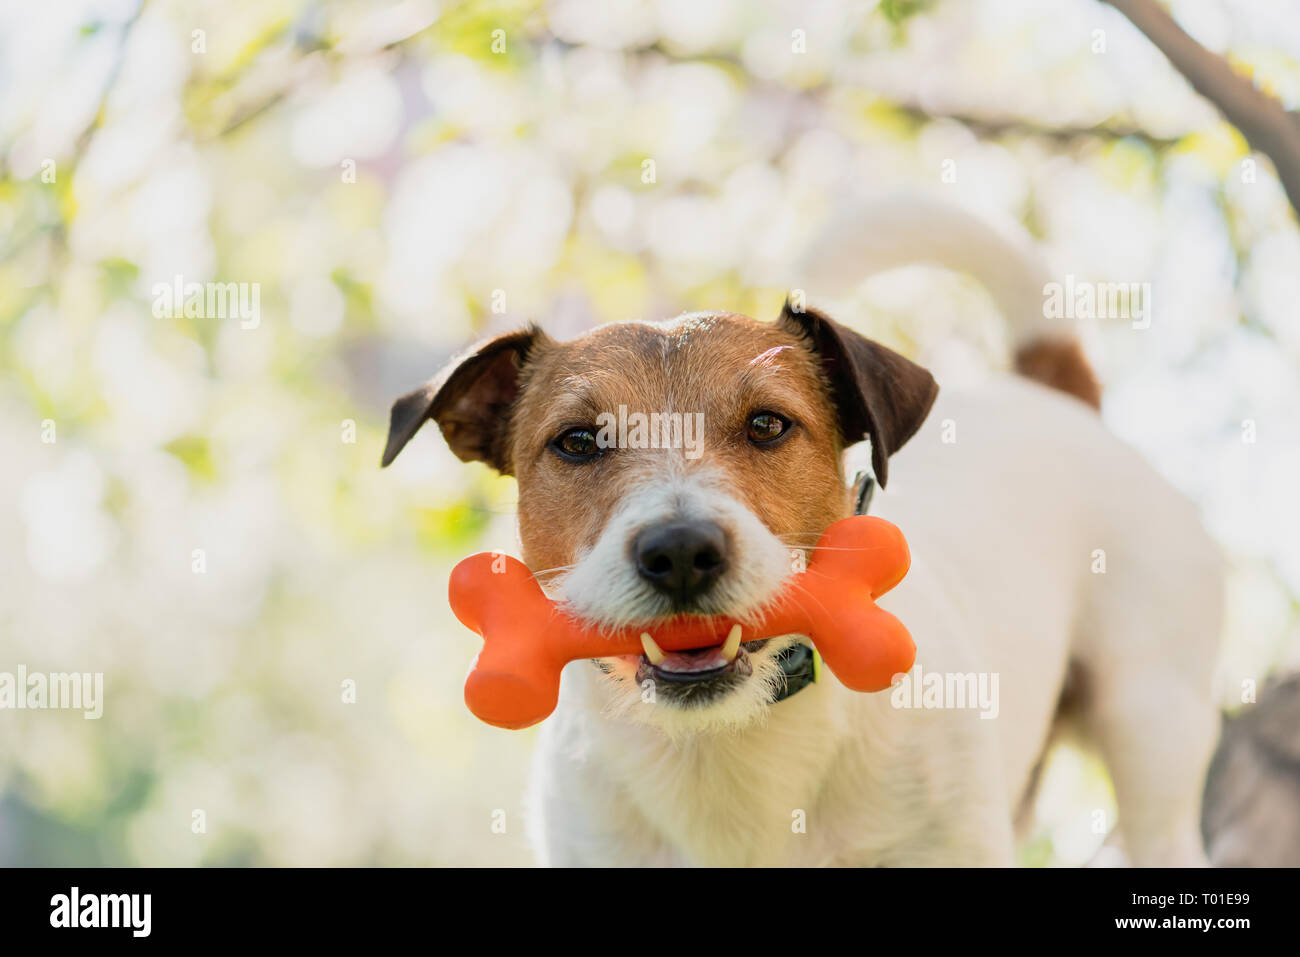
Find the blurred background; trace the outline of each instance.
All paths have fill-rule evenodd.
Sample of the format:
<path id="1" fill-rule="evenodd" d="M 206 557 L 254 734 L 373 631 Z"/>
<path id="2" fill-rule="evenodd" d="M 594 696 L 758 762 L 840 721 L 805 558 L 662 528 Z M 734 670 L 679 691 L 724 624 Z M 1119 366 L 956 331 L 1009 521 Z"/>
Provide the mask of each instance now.
<path id="1" fill-rule="evenodd" d="M 430 428 L 385 472 L 378 468 L 390 403 L 474 339 L 535 319 L 561 337 L 607 321 L 714 307 L 774 318 L 799 254 L 848 197 L 919 188 L 1028 229 L 1060 275 L 1153 284 L 1152 328 L 1100 321 L 1081 328 L 1106 388 L 1104 419 L 1195 501 L 1232 562 L 1220 694 L 1225 709 L 1241 706 L 1244 684 L 1300 663 L 1297 604 L 1300 594 L 1300 233 L 1279 174 L 1117 9 L 1089 0 L 889 0 L 853 2 L 578 0 L 491 2 L 65 0 L 0 5 L 0 670 L 104 672 L 103 718 L 67 711 L 0 711 L 0 864 L 530 864 L 522 795 L 534 733 L 495 731 L 468 715 L 459 688 L 478 643 L 445 609 L 446 574 L 458 558 L 486 547 L 515 552 L 512 481 L 455 460 Z M 911 267 L 869 280 L 836 307 L 838 318 L 904 351 L 967 375 L 1008 365 L 1000 320 L 989 296 L 967 276 Z M 1286 109 L 1300 109 L 1300 12 L 1287 0 L 1188 0 L 1165 5 L 1180 27 Z M 1025 864 L 1080 864 L 1099 847 L 1094 811 L 1114 809 L 1104 770 L 1068 749 L 1052 759 Z M 257 284 L 259 320 L 158 315 L 156 286 L 183 281 Z"/>

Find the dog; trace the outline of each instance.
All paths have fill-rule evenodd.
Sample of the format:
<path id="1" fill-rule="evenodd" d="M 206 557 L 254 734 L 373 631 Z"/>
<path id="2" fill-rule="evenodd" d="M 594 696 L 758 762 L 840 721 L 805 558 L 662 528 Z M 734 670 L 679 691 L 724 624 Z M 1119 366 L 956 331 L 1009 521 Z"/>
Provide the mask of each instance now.
<path id="1" fill-rule="evenodd" d="M 1100 422 L 1098 383 L 1074 337 L 1041 321 L 1044 270 L 1018 243 L 967 213 L 895 202 L 833 226 L 813 256 L 828 270 L 867 272 L 915 259 L 947 263 L 983 278 L 1017 332 L 1017 370 L 973 389 L 941 390 L 928 370 L 816 310 L 788 305 L 773 323 L 726 312 L 691 313 L 667 321 L 610 323 L 564 343 L 533 326 L 489 340 L 393 405 L 384 465 L 431 419 L 456 455 L 517 477 L 521 555 L 550 594 L 575 615 L 609 628 L 644 627 L 643 654 L 574 662 L 565 669 L 559 708 L 541 729 L 530 786 L 530 828 L 541 863 L 562 866 L 970 866 L 1013 865 L 1043 754 L 1061 727 L 1075 728 L 1104 758 L 1113 780 L 1124 850 L 1133 865 L 1204 866 L 1199 824 L 1203 780 L 1220 728 L 1211 688 L 1222 606 L 1222 560 L 1190 504 Z M 827 673 L 812 679 L 804 636 L 746 637 L 691 652 L 665 653 L 653 641 L 653 622 L 677 614 L 719 614 L 751 622 L 830 524 L 854 512 L 863 488 L 847 481 L 845 451 L 866 441 L 878 489 L 868 508 L 901 527 L 911 544 L 912 570 L 880 603 L 908 626 L 918 646 L 917 667 L 891 692 L 853 694 Z M 899 688 L 925 674 L 952 690 L 976 675 L 997 699 L 977 708 Z M 609 422 L 670 422 L 675 414 L 700 416 L 704 437 L 694 455 L 665 428 L 660 441 Z"/>

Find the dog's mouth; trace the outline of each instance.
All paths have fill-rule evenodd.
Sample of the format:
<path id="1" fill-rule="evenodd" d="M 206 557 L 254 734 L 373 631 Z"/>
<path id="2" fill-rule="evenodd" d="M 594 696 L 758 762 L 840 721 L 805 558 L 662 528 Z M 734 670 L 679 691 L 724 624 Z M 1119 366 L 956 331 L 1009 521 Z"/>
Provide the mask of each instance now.
<path id="1" fill-rule="evenodd" d="M 643 634 L 642 641 L 645 651 L 638 659 L 638 677 L 652 677 L 657 681 L 680 686 L 712 682 L 732 676 L 742 678 L 752 674 L 750 655 L 765 646 L 769 639 L 763 638 L 745 642 L 741 642 L 741 626 L 733 626 L 727 641 L 720 645 L 677 651 L 666 651 L 660 648 L 648 633 Z"/>
<path id="2" fill-rule="evenodd" d="M 639 686 L 652 680 L 661 700 L 682 707 L 701 707 L 723 696 L 752 676 L 754 669 L 752 656 L 766 646 L 771 639 L 765 637 L 744 641 L 741 625 L 733 625 L 721 643 L 679 650 L 664 650 L 648 632 L 642 633 L 643 654 L 621 656 L 636 666 L 635 679 Z M 797 643 L 782 650 L 775 658 L 784 671 L 787 662 L 798 662 L 808 651 L 807 646 Z"/>

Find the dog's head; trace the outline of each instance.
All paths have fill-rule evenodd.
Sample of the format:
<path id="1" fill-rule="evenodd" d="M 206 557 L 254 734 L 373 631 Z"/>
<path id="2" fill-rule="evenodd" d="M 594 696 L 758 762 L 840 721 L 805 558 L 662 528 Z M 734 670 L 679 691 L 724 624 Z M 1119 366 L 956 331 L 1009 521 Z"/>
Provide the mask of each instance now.
<path id="1" fill-rule="evenodd" d="M 517 478 L 523 558 L 550 592 L 581 618 L 612 627 L 634 626 L 675 614 L 714 614 L 752 621 L 828 525 L 851 512 L 840 453 L 847 445 L 869 438 L 877 481 L 886 484 L 888 458 L 918 430 L 938 391 L 931 374 L 901 356 L 814 312 L 787 308 L 775 324 L 726 313 L 689 314 L 663 323 L 625 323 L 602 326 L 574 341 L 557 343 L 535 328 L 495 338 L 394 405 L 384 463 L 389 464 L 426 420 L 436 420 L 453 452 L 466 461 L 481 461 Z M 747 640 L 743 635 L 696 652 L 664 653 L 653 642 L 653 626 L 646 626 L 645 654 L 599 659 L 614 709 L 672 730 L 748 723 L 761 715 L 785 680 L 781 664 L 799 637 Z"/>

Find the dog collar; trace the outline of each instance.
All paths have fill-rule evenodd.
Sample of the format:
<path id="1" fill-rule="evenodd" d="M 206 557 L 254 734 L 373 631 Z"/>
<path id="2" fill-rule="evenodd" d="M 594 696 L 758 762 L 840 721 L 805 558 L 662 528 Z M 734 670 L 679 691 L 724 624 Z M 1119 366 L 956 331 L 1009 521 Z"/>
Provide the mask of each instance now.
<path id="1" fill-rule="evenodd" d="M 790 697 L 817 681 L 820 674 L 821 660 L 819 653 L 813 648 L 803 643 L 798 643 L 784 650 L 778 657 L 778 662 L 785 677 L 784 685 L 773 701 L 778 702 Z M 863 515 L 867 513 L 876 485 L 874 476 L 866 471 L 860 471 L 855 477 L 853 485 L 854 515 Z"/>
<path id="2" fill-rule="evenodd" d="M 855 477 L 853 485 L 854 504 L 854 515 L 866 515 L 876 487 L 875 477 L 869 472 L 860 470 Z"/>
<path id="3" fill-rule="evenodd" d="M 778 702 L 790 697 L 815 682 L 819 676 L 821 664 L 820 656 L 817 651 L 808 645 L 801 642 L 790 646 L 781 652 L 776 660 L 786 680 L 773 701 Z"/>

